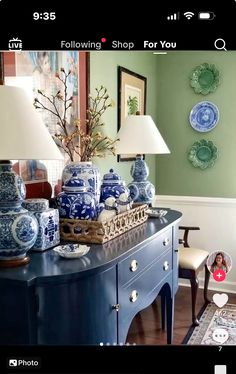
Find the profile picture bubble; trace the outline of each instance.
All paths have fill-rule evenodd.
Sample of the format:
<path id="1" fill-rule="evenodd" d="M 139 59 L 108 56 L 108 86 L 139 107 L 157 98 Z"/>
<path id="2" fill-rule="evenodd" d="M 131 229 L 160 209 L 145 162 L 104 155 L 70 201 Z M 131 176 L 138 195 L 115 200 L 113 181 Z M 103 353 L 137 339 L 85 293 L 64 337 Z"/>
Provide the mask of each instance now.
<path id="1" fill-rule="evenodd" d="M 227 330 L 226 329 L 218 328 L 214 330 L 212 336 L 214 341 L 216 341 L 218 343 L 223 344 L 228 340 L 229 336 L 229 334 Z"/>
<path id="2" fill-rule="evenodd" d="M 208 269 L 214 277 L 215 281 L 216 280 L 218 279 L 214 276 L 214 274 L 216 275 L 218 271 L 223 272 L 224 272 L 224 278 L 225 278 L 232 268 L 232 259 L 230 255 L 225 251 L 221 250 L 216 250 L 218 251 L 211 252 L 207 260 L 207 265 Z"/>

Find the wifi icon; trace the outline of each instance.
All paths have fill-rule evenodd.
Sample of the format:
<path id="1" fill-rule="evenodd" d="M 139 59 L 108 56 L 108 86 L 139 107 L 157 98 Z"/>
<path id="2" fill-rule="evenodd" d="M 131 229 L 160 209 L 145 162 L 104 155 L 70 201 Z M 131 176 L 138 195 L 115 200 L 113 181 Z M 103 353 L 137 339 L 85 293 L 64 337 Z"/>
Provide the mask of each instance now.
<path id="1" fill-rule="evenodd" d="M 185 12 L 184 15 L 189 21 L 194 15 L 194 13 L 192 12 Z"/>

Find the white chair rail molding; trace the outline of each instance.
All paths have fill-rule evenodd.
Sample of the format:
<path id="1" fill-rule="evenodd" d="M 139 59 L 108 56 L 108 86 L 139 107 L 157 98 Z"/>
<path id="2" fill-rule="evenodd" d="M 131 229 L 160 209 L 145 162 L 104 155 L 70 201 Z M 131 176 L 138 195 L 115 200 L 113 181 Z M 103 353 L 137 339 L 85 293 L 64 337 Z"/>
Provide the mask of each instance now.
<path id="1" fill-rule="evenodd" d="M 181 211 L 183 214 L 181 225 L 194 226 L 200 226 L 200 232 L 191 232 L 191 245 L 197 247 L 206 249 L 210 252 L 219 251 L 225 251 L 231 256 L 233 264 L 233 269 L 236 264 L 236 198 L 218 198 L 210 197 L 188 196 L 156 195 L 154 201 L 153 205 L 160 207 L 160 206 Z M 236 293 L 236 271 L 230 271 L 224 282 L 216 284 L 212 277 L 210 278 L 209 289 L 215 290 L 219 290 L 227 292 Z M 203 286 L 204 275 L 203 274 L 199 276 L 200 282 L 200 286 Z M 180 284 L 185 282 L 181 280 Z"/>

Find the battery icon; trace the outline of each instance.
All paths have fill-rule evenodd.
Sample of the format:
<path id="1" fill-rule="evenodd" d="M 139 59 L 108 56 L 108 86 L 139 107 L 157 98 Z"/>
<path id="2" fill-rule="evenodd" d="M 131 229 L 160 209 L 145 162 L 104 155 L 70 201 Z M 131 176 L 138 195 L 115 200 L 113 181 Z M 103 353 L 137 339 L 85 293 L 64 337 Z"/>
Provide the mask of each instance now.
<path id="1" fill-rule="evenodd" d="M 214 374 L 227 374 L 227 366 L 225 365 L 215 365 L 214 368 L 215 369 Z"/>
<path id="2" fill-rule="evenodd" d="M 211 20 L 215 18 L 215 14 L 212 12 L 199 12 L 198 15 L 198 19 L 203 20 Z"/>

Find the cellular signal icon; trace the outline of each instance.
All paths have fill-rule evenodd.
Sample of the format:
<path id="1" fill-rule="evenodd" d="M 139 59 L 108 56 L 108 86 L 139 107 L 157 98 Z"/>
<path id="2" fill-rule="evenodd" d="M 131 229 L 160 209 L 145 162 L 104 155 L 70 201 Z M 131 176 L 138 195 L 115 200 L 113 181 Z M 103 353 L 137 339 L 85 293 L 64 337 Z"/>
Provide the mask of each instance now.
<path id="1" fill-rule="evenodd" d="M 189 21 L 194 15 L 194 13 L 192 12 L 185 12 L 184 15 Z"/>
<path id="2" fill-rule="evenodd" d="M 173 14 L 172 14 L 168 16 L 167 15 L 167 20 L 172 20 L 170 21 L 174 20 L 178 20 L 179 18 L 179 13 L 175 13 Z"/>

